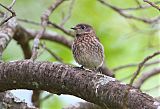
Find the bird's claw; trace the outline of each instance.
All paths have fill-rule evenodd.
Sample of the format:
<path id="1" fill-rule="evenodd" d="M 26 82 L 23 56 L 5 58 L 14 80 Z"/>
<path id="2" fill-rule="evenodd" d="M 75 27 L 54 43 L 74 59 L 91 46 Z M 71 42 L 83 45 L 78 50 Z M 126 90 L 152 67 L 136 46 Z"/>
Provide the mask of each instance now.
<path id="1" fill-rule="evenodd" d="M 74 67 L 74 68 L 82 70 L 85 70 L 83 66 L 79 67 Z"/>

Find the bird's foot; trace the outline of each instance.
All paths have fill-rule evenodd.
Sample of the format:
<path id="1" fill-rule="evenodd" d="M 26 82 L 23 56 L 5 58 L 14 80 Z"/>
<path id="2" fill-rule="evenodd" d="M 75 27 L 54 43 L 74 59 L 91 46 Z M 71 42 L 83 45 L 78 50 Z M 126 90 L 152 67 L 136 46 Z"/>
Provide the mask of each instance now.
<path id="1" fill-rule="evenodd" d="M 74 68 L 82 70 L 85 70 L 83 66 L 79 67 L 74 67 Z"/>
<path id="2" fill-rule="evenodd" d="M 94 71 L 98 73 L 102 74 L 102 70 L 100 66 L 98 69 L 97 67 Z"/>

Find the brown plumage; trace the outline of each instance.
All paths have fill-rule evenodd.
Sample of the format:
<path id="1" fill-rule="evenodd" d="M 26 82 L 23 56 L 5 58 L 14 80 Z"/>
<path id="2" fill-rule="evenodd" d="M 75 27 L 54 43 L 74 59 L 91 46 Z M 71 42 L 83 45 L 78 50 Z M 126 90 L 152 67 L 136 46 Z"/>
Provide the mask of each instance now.
<path id="1" fill-rule="evenodd" d="M 75 58 L 76 62 L 84 67 L 92 70 L 96 70 L 100 67 L 102 66 L 104 59 L 104 50 L 102 44 L 101 44 L 96 36 L 96 34 L 91 26 L 86 24 L 79 24 L 77 25 L 73 28 L 70 29 L 74 29 L 76 33 L 76 36 L 72 46 L 72 50 L 74 58 Z"/>

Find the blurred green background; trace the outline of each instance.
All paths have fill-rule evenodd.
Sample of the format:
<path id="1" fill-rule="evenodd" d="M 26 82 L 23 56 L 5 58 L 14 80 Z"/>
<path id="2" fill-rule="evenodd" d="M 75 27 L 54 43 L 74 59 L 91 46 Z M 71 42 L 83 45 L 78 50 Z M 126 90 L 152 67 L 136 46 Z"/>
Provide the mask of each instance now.
<path id="1" fill-rule="evenodd" d="M 124 18 L 114 11 L 98 2 L 95 0 L 75 0 L 73 8 L 71 17 L 63 27 L 68 30 L 72 27 L 78 23 L 86 23 L 92 25 L 96 31 L 97 35 L 104 46 L 105 50 L 105 59 L 109 68 L 114 68 L 123 65 L 127 64 L 138 63 L 142 61 L 145 57 L 160 49 L 160 23 L 152 24 L 147 24 L 140 21 L 133 20 Z M 40 22 L 40 16 L 48 6 L 54 2 L 54 0 L 17 0 L 14 9 L 17 15 L 17 18 L 28 19 L 36 22 Z M 75 63 L 72 55 L 71 50 L 64 46 L 56 43 L 55 42 L 45 41 L 47 47 L 57 54 L 58 56 L 62 58 L 65 63 L 71 64 Z M 6 61 L 17 60 L 23 59 L 23 54 L 19 45 L 18 45 L 13 39 L 6 49 L 3 55 L 3 59 Z M 57 24 L 60 24 L 63 18 L 63 16 L 67 15 L 68 10 L 71 0 L 68 0 L 58 7 L 50 17 L 50 21 L 51 21 Z M 63 102 L 58 96 L 55 96 L 50 98 L 45 101 L 41 105 L 43 109 L 60 109 L 67 104 Z M 152 7 L 150 8 L 141 10 L 133 11 L 126 11 L 129 13 L 136 16 L 150 18 L 160 15 L 159 11 Z M 128 8 L 138 6 L 134 0 L 105 0 L 115 6 L 123 8 Z M 144 90 L 152 88 L 160 84 L 160 75 L 156 75 L 145 82 L 141 89 Z M 116 79 L 121 80 L 126 77 L 133 74 L 137 67 L 130 67 L 125 69 L 117 71 L 116 74 Z M 37 59 L 43 61 L 50 61 L 52 62 L 57 61 L 47 52 L 43 52 Z M 30 24 L 19 22 L 19 24 L 27 28 L 34 29 L 38 30 L 41 27 Z M 146 92 L 155 97 L 160 96 L 160 88 Z M 59 34 L 63 35 L 69 39 L 73 40 L 71 37 L 64 34 L 60 31 L 54 28 L 47 28 L 47 30 L 53 31 Z M 7 6 L 12 0 L 0 0 L 1 3 Z M 152 66 L 150 67 L 144 68 L 142 72 L 150 70 L 156 66 Z M 123 82 L 129 83 L 130 78 L 123 80 Z M 160 58 L 160 56 L 158 56 L 154 58 L 153 57 L 152 61 L 156 60 Z M 142 1 L 141 4 L 147 4 Z M 30 42 L 31 47 L 33 42 Z M 160 65 L 155 65 L 159 67 Z M 153 0 L 151 1 L 157 1 Z"/>

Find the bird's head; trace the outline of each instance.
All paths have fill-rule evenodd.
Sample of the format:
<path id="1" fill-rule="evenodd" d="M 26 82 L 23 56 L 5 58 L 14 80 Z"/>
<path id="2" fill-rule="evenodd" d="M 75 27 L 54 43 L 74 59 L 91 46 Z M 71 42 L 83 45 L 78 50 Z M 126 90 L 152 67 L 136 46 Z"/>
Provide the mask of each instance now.
<path id="1" fill-rule="evenodd" d="M 82 35 L 85 34 L 94 33 L 94 31 L 92 27 L 93 26 L 91 26 L 87 24 L 78 24 L 74 27 L 70 29 L 76 30 L 75 31 L 77 36 L 78 35 Z"/>

